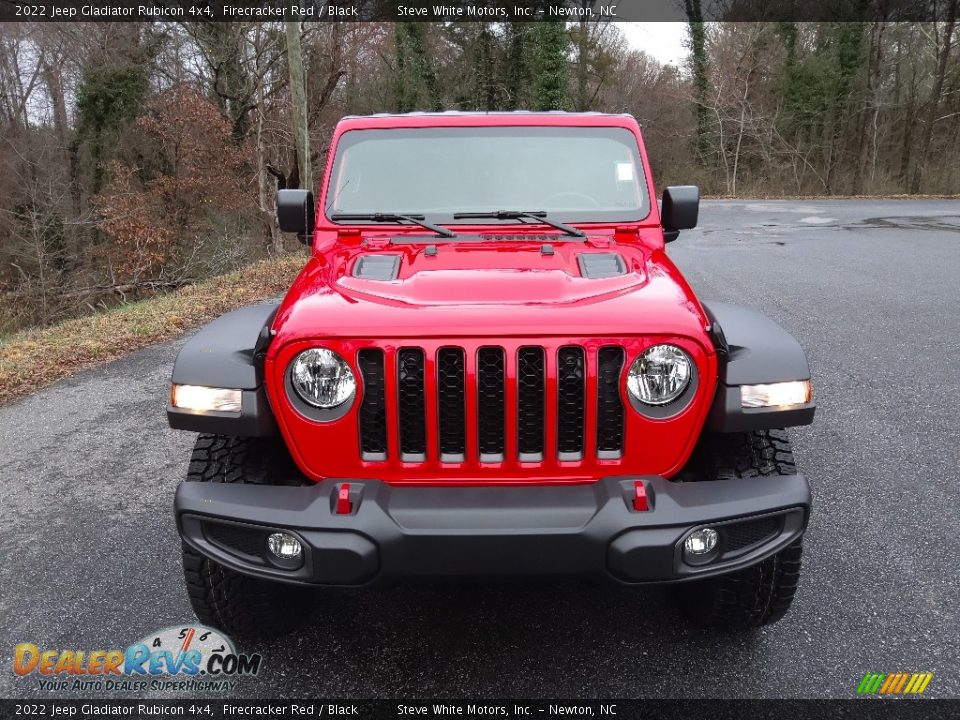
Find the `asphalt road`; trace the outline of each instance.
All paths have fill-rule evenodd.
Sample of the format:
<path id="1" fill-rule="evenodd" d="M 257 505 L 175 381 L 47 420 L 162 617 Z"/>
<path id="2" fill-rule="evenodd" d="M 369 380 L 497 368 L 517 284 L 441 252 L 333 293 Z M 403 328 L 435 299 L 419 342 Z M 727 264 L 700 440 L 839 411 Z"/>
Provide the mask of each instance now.
<path id="1" fill-rule="evenodd" d="M 933 671 L 927 695 L 960 697 L 957 638 L 960 627 L 960 489 L 958 415 L 960 404 L 960 279 L 960 203 L 945 201 L 716 202 L 703 203 L 701 229 L 685 232 L 669 251 L 702 297 L 742 303 L 763 310 L 796 335 L 809 353 L 819 407 L 816 424 L 793 432 L 799 466 L 812 482 L 816 504 L 807 537 L 801 590 L 787 619 L 748 638 L 731 639 L 690 628 L 674 608 L 669 591 L 608 589 L 575 582 L 477 587 L 454 585 L 407 586 L 367 593 L 332 593 L 318 601 L 316 617 L 300 634 L 259 647 L 265 659 L 261 675 L 238 684 L 237 696 L 311 697 L 852 697 L 863 672 Z M 181 339 L 69 379 L 0 412 L 0 697 L 43 697 L 34 676 L 18 679 L 11 671 L 14 644 L 29 641 L 46 648 L 101 649 L 123 647 L 153 630 L 192 621 L 180 574 L 178 543 L 171 512 L 174 489 L 185 471 L 193 436 L 168 430 L 163 412 L 169 372 Z"/>

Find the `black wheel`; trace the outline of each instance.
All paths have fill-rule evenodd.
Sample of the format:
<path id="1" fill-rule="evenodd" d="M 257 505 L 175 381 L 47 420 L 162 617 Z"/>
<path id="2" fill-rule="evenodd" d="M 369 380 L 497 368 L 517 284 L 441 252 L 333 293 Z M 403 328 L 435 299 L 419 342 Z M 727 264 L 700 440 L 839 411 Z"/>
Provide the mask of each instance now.
<path id="1" fill-rule="evenodd" d="M 313 593 L 309 589 L 249 577 L 222 566 L 183 544 L 182 548 L 184 576 L 190 601 L 197 618 L 204 624 L 223 630 L 232 636 L 250 639 L 267 639 L 285 634 L 300 625 L 309 615 Z M 198 437 L 188 470 L 187 481 L 212 482 L 233 482 L 274 485 L 301 484 L 305 481 L 281 441 L 271 438 L 243 438 L 203 434 Z"/>
<path id="2" fill-rule="evenodd" d="M 681 606 L 693 620 L 705 626 L 732 632 L 742 632 L 774 623 L 784 617 L 791 605 L 799 583 L 801 566 L 802 540 L 798 540 L 775 555 L 758 564 L 732 574 L 676 586 Z M 727 479 L 792 474 L 796 473 L 791 444 L 784 429 L 705 436 L 682 476 L 691 479 L 722 481 Z"/>

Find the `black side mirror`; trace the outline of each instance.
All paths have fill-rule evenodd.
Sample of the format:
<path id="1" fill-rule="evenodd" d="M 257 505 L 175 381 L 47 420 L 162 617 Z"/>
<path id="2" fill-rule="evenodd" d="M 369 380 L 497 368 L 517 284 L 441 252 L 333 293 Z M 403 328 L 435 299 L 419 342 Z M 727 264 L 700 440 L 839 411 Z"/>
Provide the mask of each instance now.
<path id="1" fill-rule="evenodd" d="M 685 186 L 671 186 L 664 189 L 662 198 L 661 219 L 665 242 L 671 242 L 677 238 L 680 230 L 693 228 L 697 226 L 699 203 L 699 187 L 691 185 Z"/>
<path id="2" fill-rule="evenodd" d="M 312 192 L 301 189 L 284 189 L 277 192 L 277 217 L 279 226 L 282 231 L 296 233 L 300 242 L 309 245 L 315 225 L 315 205 Z"/>

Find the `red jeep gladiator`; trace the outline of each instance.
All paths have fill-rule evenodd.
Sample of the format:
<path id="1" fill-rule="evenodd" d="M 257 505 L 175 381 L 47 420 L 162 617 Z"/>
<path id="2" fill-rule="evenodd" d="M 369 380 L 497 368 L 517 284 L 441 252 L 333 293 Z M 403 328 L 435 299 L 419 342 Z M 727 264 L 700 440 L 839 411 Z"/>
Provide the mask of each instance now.
<path id="1" fill-rule="evenodd" d="M 667 187 L 658 206 L 640 127 L 631 115 L 548 113 L 421 113 L 344 118 L 335 129 L 317 203 L 306 189 L 278 192 L 278 225 L 311 246 L 311 257 L 282 301 L 245 308 L 220 317 L 189 340 L 176 359 L 168 416 L 172 428 L 199 432 L 186 480 L 176 489 L 175 510 L 189 598 L 201 622 L 245 637 L 267 637 L 288 631 L 310 611 L 313 590 L 331 586 L 370 586 L 409 578 L 582 576 L 629 585 L 675 583 L 679 604 L 700 623 L 740 631 L 775 622 L 787 612 L 798 586 L 801 543 L 812 503 L 807 481 L 796 469 L 784 427 L 809 424 L 814 416 L 808 364 L 799 344 L 774 322 L 745 307 L 699 300 L 665 252 L 665 245 L 697 222 L 699 193 L 694 186 Z"/>

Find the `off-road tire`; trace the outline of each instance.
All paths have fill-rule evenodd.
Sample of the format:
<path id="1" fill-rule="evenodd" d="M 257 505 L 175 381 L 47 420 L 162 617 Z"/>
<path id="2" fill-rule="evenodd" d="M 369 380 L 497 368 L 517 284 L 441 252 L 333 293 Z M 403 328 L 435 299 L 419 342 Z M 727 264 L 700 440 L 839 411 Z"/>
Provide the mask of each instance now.
<path id="1" fill-rule="evenodd" d="M 798 540 L 775 555 L 755 565 L 738 572 L 701 581 L 678 585 L 677 589 L 681 606 L 694 621 L 704 626 L 734 633 L 747 631 L 778 622 L 789 610 L 798 586 L 801 567 L 802 540 Z M 716 481 L 739 478 L 794 474 L 796 470 L 790 442 L 784 430 L 766 430 L 753 432 L 705 436 L 685 472 L 689 477 L 698 472 L 700 479 Z"/>
<path id="2" fill-rule="evenodd" d="M 312 591 L 301 587 L 261 580 L 238 573 L 203 556 L 184 543 L 182 549 L 184 576 L 190 602 L 199 622 L 220 629 L 234 637 L 256 640 L 273 638 L 287 633 L 299 626 L 310 614 Z M 245 483 L 268 485 L 302 484 L 306 481 L 299 472 L 282 442 L 271 438 L 247 438 L 202 434 L 197 439 L 188 470 L 187 481 Z"/>

